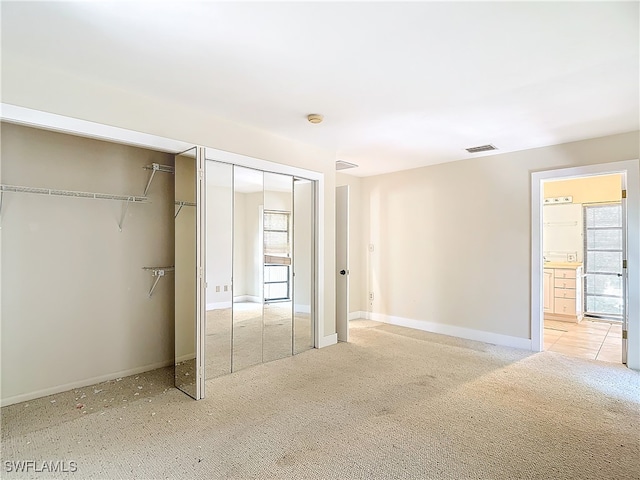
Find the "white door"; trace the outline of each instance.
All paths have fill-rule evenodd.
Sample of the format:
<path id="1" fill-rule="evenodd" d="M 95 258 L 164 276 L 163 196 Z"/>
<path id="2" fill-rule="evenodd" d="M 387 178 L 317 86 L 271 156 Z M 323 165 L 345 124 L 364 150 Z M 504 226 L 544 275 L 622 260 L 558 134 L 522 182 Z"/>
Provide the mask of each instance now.
<path id="1" fill-rule="evenodd" d="M 336 324 L 338 340 L 347 342 L 349 330 L 348 325 L 349 303 L 349 190 L 349 186 L 341 186 L 336 188 Z"/>

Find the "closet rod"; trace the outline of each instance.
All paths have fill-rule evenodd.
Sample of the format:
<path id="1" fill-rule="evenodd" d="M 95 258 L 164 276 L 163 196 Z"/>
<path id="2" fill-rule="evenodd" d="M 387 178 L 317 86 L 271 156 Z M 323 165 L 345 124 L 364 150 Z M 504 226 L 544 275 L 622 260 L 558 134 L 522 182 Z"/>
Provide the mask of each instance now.
<path id="1" fill-rule="evenodd" d="M 101 193 L 85 192 L 54 189 L 20 186 L 2 184 L 0 187 L 0 192 L 25 193 L 37 194 L 53 196 L 58 196 L 82 198 L 102 199 L 109 200 L 114 200 L 138 203 L 145 203 L 148 201 L 147 197 L 142 196 L 124 195 L 118 195 Z"/>

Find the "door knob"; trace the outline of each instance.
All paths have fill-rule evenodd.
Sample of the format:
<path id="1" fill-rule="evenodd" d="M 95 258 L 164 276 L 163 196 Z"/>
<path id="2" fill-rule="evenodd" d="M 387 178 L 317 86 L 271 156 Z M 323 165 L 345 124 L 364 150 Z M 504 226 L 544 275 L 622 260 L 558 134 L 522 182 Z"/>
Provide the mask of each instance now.
<path id="1" fill-rule="evenodd" d="M 346 271 L 344 269 L 339 272 L 341 275 L 346 275 Z"/>

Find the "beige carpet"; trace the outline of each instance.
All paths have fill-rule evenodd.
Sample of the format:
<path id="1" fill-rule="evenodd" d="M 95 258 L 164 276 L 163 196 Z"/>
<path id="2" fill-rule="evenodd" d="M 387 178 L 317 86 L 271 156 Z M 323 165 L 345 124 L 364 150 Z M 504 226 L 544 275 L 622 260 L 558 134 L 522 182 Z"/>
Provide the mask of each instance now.
<path id="1" fill-rule="evenodd" d="M 207 399 L 196 402 L 168 386 L 172 373 L 167 369 L 29 402 L 2 408 L 2 478 L 165 478 L 169 479 L 262 478 L 587 479 L 640 479 L 640 375 L 619 365 L 567 357 L 553 352 L 534 354 L 364 321 L 353 322 L 351 342 L 264 364 L 207 382 Z M 6 473 L 7 460 L 75 461 L 78 472 L 59 475 Z"/>

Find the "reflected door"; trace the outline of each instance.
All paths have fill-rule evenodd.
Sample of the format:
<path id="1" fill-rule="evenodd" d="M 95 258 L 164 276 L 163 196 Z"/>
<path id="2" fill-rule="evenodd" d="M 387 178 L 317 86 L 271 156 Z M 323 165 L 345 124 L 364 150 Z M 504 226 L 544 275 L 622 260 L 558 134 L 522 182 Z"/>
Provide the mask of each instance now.
<path id="1" fill-rule="evenodd" d="M 204 379 L 202 374 L 203 350 L 203 308 L 202 279 L 199 272 L 202 261 L 201 235 L 203 222 L 200 217 L 202 212 L 200 197 L 203 191 L 198 173 L 202 168 L 202 149 L 194 148 L 175 156 L 175 201 L 180 207 L 175 217 L 175 386 L 196 400 L 204 397 Z"/>
<path id="2" fill-rule="evenodd" d="M 233 305 L 232 356 L 232 372 L 263 362 L 263 356 L 263 241 L 263 213 L 264 209 L 263 172 L 234 165 L 233 252 L 233 276 L 232 283 Z"/>

